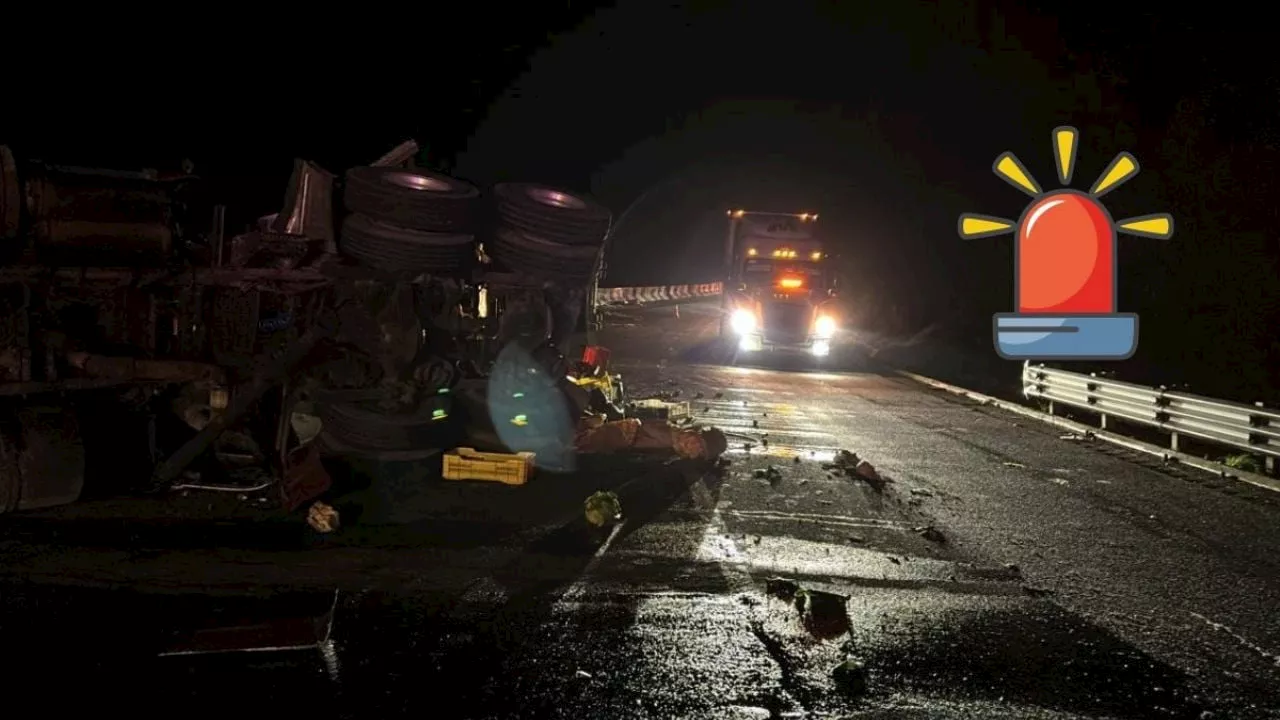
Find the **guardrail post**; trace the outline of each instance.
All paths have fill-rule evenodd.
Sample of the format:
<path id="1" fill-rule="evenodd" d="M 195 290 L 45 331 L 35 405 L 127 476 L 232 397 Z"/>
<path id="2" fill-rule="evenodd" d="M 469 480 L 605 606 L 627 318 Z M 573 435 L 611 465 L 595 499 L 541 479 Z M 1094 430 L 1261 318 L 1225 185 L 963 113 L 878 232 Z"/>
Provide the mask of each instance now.
<path id="1" fill-rule="evenodd" d="M 1171 416 L 1167 409 L 1170 403 L 1170 399 L 1165 394 L 1168 388 L 1163 385 L 1155 388 L 1156 394 L 1154 400 L 1155 410 L 1153 419 L 1157 426 L 1161 427 L 1170 421 Z M 1172 451 L 1179 452 L 1179 434 L 1175 431 L 1170 431 L 1170 447 Z"/>
<path id="2" fill-rule="evenodd" d="M 1097 382 L 1090 382 L 1086 384 L 1086 400 L 1091 408 L 1099 406 L 1099 400 L 1095 393 L 1099 390 L 1100 386 Z M 1100 420 L 1100 428 L 1104 430 L 1107 429 L 1107 414 L 1100 410 L 1098 412 Z M 1090 378 L 1097 378 L 1097 373 L 1091 373 Z"/>
<path id="3" fill-rule="evenodd" d="M 1267 474 L 1275 474 L 1275 458 L 1270 455 L 1264 455 L 1264 467 Z M 1270 422 L 1264 417 L 1250 419 L 1251 426 L 1258 427 L 1270 426 Z M 1254 406 L 1260 408 L 1265 408 L 1264 402 L 1260 401 L 1255 401 Z M 1264 435 L 1262 439 L 1262 444 L 1267 444 L 1267 440 Z"/>

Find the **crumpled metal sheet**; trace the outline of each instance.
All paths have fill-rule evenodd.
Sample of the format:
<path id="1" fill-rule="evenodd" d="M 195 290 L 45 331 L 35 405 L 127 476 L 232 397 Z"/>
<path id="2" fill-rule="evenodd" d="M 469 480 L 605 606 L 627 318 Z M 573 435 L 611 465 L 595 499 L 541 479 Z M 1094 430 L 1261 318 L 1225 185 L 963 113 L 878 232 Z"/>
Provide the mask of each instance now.
<path id="1" fill-rule="evenodd" d="M 333 253 L 337 252 L 333 219 L 333 199 L 334 175 L 305 160 L 297 159 L 286 191 L 285 206 L 272 222 L 271 230 L 278 233 L 304 237 L 323 242 L 326 252 Z"/>
<path id="2" fill-rule="evenodd" d="M 410 163 L 410 162 L 419 151 L 420 147 L 417 142 L 411 139 L 404 142 L 389 151 L 371 164 L 374 167 L 389 167 L 404 166 Z"/>

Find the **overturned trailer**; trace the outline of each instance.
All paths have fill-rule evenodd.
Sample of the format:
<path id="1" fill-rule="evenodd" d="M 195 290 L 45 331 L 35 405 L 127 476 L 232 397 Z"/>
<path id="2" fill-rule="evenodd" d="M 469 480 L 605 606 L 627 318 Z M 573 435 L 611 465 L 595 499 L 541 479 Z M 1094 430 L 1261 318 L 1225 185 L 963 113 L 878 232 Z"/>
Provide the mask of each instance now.
<path id="1" fill-rule="evenodd" d="M 560 352 L 587 309 L 591 284 L 611 219 L 609 211 L 583 195 L 534 184 L 499 184 L 488 197 L 466 182 L 411 165 L 416 146 L 409 142 L 368 167 L 352 168 L 340 180 L 310 162 L 297 161 L 281 212 L 262 218 L 247 233 L 227 234 L 223 206 L 200 206 L 197 178 L 185 173 L 121 172 L 18 163 L 5 147 L 0 154 L 0 513 L 50 507 L 98 494 L 161 494 L 178 489 L 256 493 L 287 512 L 329 489 L 321 455 L 419 456 L 452 445 L 484 402 L 472 402 L 500 349 L 515 344 L 549 377 L 564 377 Z"/>

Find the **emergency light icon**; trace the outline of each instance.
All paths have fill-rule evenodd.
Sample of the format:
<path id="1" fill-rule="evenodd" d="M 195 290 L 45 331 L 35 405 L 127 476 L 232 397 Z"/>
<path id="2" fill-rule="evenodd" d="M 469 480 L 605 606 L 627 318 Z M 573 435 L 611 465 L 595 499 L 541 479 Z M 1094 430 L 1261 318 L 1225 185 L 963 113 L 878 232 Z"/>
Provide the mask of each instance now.
<path id="1" fill-rule="evenodd" d="M 1117 232 L 1143 237 L 1167 239 L 1173 235 L 1173 220 L 1170 214 L 1145 215 L 1114 222 L 1099 199 L 1139 173 L 1137 159 L 1123 151 L 1105 169 L 1087 193 L 1065 187 L 1071 183 L 1080 135 L 1074 127 L 1057 127 L 1051 134 L 1058 179 L 1064 188 L 1046 193 L 1012 152 L 1001 153 L 992 166 L 996 175 L 1033 198 L 1016 223 L 1007 219 L 968 213 L 961 215 L 958 226 L 962 239 L 984 238 L 1016 232 L 1015 253 L 1015 312 L 994 315 L 994 343 L 997 354 L 1009 360 L 1122 360 L 1131 357 L 1138 347 L 1138 314 L 1117 312 Z"/>

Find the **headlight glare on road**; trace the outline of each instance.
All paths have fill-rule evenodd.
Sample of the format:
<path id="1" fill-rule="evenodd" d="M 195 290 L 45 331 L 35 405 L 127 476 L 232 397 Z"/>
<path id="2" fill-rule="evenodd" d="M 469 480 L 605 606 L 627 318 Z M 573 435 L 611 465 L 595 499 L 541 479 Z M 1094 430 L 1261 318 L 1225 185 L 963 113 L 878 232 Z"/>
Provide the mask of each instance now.
<path id="1" fill-rule="evenodd" d="M 732 315 L 730 321 L 730 326 L 735 333 L 742 335 L 752 332 L 756 327 L 756 319 L 754 313 L 745 309 L 737 309 Z"/>
<path id="2" fill-rule="evenodd" d="M 836 330 L 836 324 L 835 319 L 829 316 L 819 316 L 815 323 L 815 334 L 820 337 L 829 337 L 833 336 Z"/>

